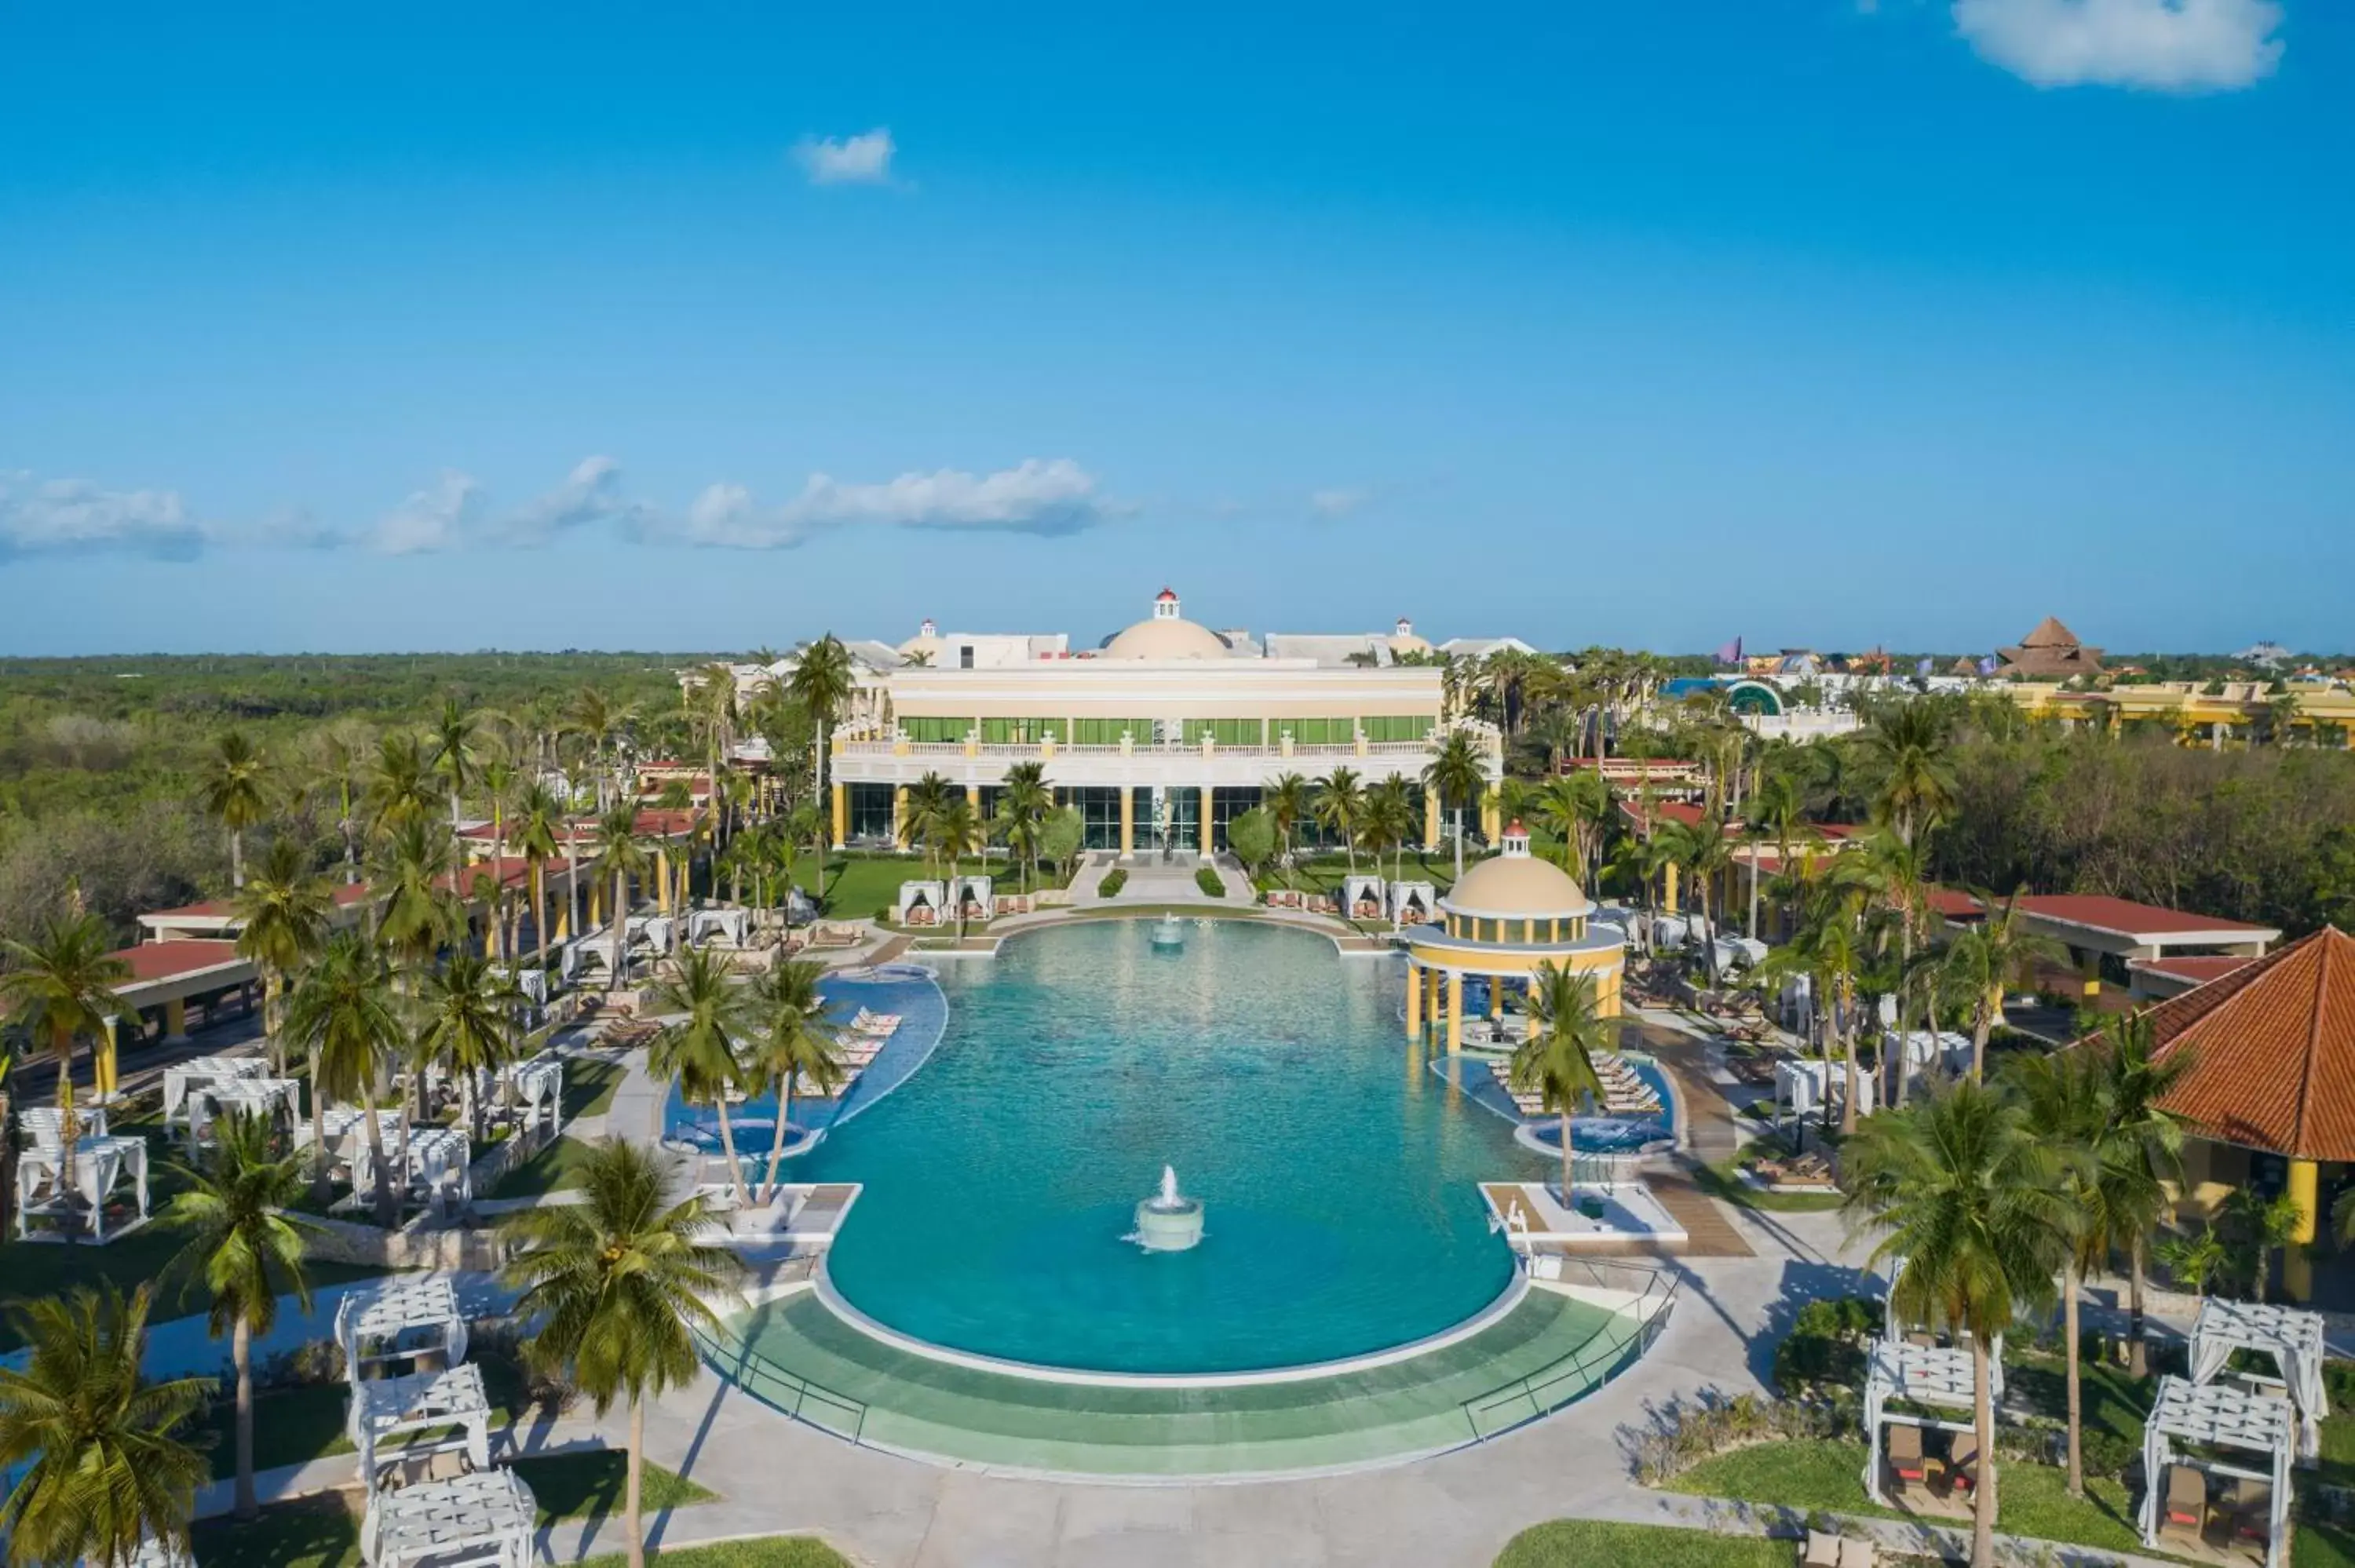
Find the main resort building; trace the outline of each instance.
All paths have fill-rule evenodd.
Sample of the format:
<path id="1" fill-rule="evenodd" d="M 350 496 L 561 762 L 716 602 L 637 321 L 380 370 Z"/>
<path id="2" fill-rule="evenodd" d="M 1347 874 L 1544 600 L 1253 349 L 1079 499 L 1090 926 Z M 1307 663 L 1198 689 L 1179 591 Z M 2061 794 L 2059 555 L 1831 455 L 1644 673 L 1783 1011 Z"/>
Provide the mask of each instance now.
<path id="1" fill-rule="evenodd" d="M 909 786 L 932 773 L 963 788 L 986 813 L 1012 764 L 1038 760 L 1059 799 L 1082 812 L 1089 847 L 1129 853 L 1224 847 L 1227 822 L 1258 804 L 1271 781 L 1293 772 L 1313 780 L 1346 768 L 1369 789 L 1396 775 L 1419 782 L 1451 723 L 1434 650 L 1401 620 L 1391 634 L 1306 636 L 1218 631 L 1183 617 L 1178 595 L 1165 588 L 1146 617 L 1089 651 L 1072 652 L 1065 636 L 940 636 L 930 623 L 905 644 L 850 643 L 860 668 L 859 693 L 833 745 L 831 819 L 837 842 L 889 842 L 902 836 Z M 1424 844 L 1440 841 L 1440 803 L 1426 793 L 1419 818 Z M 1473 724 L 1497 775 L 1501 752 L 1492 729 Z M 1436 652 L 1486 650 L 1487 640 Z"/>

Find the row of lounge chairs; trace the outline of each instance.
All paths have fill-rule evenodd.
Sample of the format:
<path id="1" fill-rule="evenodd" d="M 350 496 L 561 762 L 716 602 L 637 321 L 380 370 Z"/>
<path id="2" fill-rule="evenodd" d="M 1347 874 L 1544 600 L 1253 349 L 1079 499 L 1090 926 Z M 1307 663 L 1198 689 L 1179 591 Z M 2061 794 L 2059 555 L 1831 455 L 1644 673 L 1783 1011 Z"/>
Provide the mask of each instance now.
<path id="1" fill-rule="evenodd" d="M 840 1031 L 837 1041 L 837 1058 L 845 1069 L 844 1077 L 835 1092 L 845 1096 L 900 1026 L 902 1015 L 877 1013 L 862 1007 L 853 1020 Z M 796 1082 L 795 1094 L 815 1094 L 815 1086 L 804 1079 Z"/>
<path id="2" fill-rule="evenodd" d="M 2193 1547 L 2214 1546 L 2228 1548 L 2237 1542 L 2251 1542 L 2262 1549 L 2269 1542 L 2271 1517 L 2271 1489 L 2264 1482 L 2236 1478 L 2212 1494 L 2207 1474 L 2193 1466 L 2177 1462 L 2168 1467 L 2168 1486 L 2160 1525 L 2159 1537 Z"/>
<path id="3" fill-rule="evenodd" d="M 1757 1179 L 1771 1187 L 1815 1188 L 1828 1190 L 1837 1186 L 1836 1173 L 1830 1162 L 1821 1154 L 1810 1152 L 1786 1160 L 1756 1160 L 1751 1167 Z"/>
<path id="4" fill-rule="evenodd" d="M 1616 1053 L 1597 1054 L 1593 1062 L 1604 1088 L 1602 1109 L 1607 1115 L 1637 1118 L 1658 1118 L 1664 1108 L 1657 1092 Z M 1534 1117 L 1545 1114 L 1542 1097 L 1533 1092 L 1513 1092 L 1514 1101 L 1524 1116 Z"/>
<path id="5" fill-rule="evenodd" d="M 1894 1492 L 1902 1499 L 1915 1491 L 1941 1497 L 1968 1497 L 1977 1482 L 1978 1447 L 1975 1432 L 1949 1433 L 1945 1453 L 1933 1452 L 1925 1442 L 1924 1428 L 1902 1423 L 1889 1427 L 1889 1460 Z"/>

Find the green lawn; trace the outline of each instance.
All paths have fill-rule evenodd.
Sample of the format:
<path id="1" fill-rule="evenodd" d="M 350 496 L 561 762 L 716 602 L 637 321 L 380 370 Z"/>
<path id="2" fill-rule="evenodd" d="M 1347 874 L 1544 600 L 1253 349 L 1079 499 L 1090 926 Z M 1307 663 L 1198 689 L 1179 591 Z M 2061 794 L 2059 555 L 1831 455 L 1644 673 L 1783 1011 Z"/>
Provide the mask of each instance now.
<path id="1" fill-rule="evenodd" d="M 1845 1200 L 1841 1192 L 1778 1192 L 1756 1189 L 1732 1173 L 1740 1158 L 1712 1166 L 1695 1166 L 1695 1183 L 1711 1196 L 1733 1204 L 1753 1210 L 1784 1213 L 1822 1213 L 1838 1209 Z"/>
<path id="2" fill-rule="evenodd" d="M 1673 1528 L 1577 1520 L 1560 1520 L 1530 1528 L 1514 1538 L 1496 1561 L 1495 1568 L 1610 1568 L 1639 1563 L 1649 1568 L 1789 1568 L 1795 1554 L 1790 1542 L 1723 1535 Z"/>
<path id="3" fill-rule="evenodd" d="M 567 1134 L 544 1146 L 527 1160 L 510 1168 L 485 1196 L 491 1199 L 534 1197 L 579 1186 L 581 1169 L 593 1146 Z"/>
<path id="4" fill-rule="evenodd" d="M 343 1427 L 349 1397 L 345 1385 L 339 1383 L 301 1385 L 258 1393 L 255 1404 L 255 1468 L 260 1471 L 355 1451 Z M 507 1427 L 524 1409 L 526 1383 L 522 1371 L 511 1358 L 490 1357 L 478 1360 L 492 1408 L 489 1424 L 494 1431 Z M 208 1456 L 217 1479 L 234 1474 L 234 1405 L 224 1396 L 212 1405 L 207 1427 L 214 1438 Z"/>
<path id="5" fill-rule="evenodd" d="M 849 1560 L 816 1538 L 786 1536 L 763 1538 L 654 1552 L 649 1558 L 675 1568 L 853 1568 Z M 613 1568 L 626 1562 L 625 1555 L 615 1553 L 585 1560 L 584 1568 Z"/>
<path id="6" fill-rule="evenodd" d="M 576 1057 L 564 1060 L 563 1115 L 567 1120 L 577 1117 L 602 1114 L 609 1110 L 615 1091 L 626 1075 L 622 1064 Z"/>
<path id="7" fill-rule="evenodd" d="M 357 1494 L 338 1494 L 269 1507 L 250 1526 L 221 1519 L 197 1525 L 194 1533 L 197 1568 L 355 1568 L 359 1563 Z M 539 1502 L 541 1524 L 620 1513 L 625 1457 L 620 1452 L 598 1451 L 521 1459 L 513 1466 Z M 832 1568 L 843 1560 L 825 1548 L 814 1556 L 807 1549 L 818 1543 L 779 1541 L 777 1555 L 706 1556 L 692 1552 L 666 1553 L 663 1561 L 705 1568 Z M 645 1467 L 643 1503 L 647 1511 L 710 1500 L 715 1495 L 651 1463 Z M 713 1552 L 768 1546 L 766 1542 L 746 1542 L 736 1548 L 702 1549 Z"/>
<path id="8" fill-rule="evenodd" d="M 881 912 L 888 916 L 903 881 L 934 879 L 922 856 L 837 853 L 827 858 L 826 888 L 821 901 L 826 916 L 837 919 L 872 918 Z M 1000 892 L 1021 892 L 1022 870 L 999 858 L 984 864 L 968 858 L 962 866 L 964 874 L 990 874 Z M 1051 870 L 1042 868 L 1040 887 L 1060 886 Z"/>
<path id="9" fill-rule="evenodd" d="M 1870 1503 L 1860 1479 L 1867 1452 L 1861 1444 L 1815 1440 L 1764 1443 L 1704 1459 L 1670 1483 L 1670 1489 L 1689 1494 L 1721 1497 L 1806 1511 L 1819 1510 L 1884 1519 L 1911 1517 Z M 2065 1473 L 2058 1467 L 2015 1462 L 1999 1465 L 1999 1531 L 2031 1538 L 2129 1552 L 2144 1552 L 2131 1513 L 2131 1499 L 2122 1481 L 2089 1478 L 2085 1499 L 2071 1499 L 2065 1490 Z"/>

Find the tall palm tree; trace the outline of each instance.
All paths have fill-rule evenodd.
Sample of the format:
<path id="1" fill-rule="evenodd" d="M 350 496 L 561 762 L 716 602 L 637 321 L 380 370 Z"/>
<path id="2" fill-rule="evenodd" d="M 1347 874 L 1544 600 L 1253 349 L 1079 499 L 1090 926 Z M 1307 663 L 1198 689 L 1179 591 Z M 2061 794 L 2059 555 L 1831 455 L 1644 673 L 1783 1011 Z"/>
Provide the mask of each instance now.
<path id="1" fill-rule="evenodd" d="M 481 758 L 476 718 L 454 694 L 445 698 L 432 728 L 431 767 L 442 784 L 449 807 L 453 889 L 463 873 L 464 848 L 462 833 L 464 800 L 470 790 L 481 785 Z"/>
<path id="2" fill-rule="evenodd" d="M 604 810 L 610 802 L 609 788 L 613 773 L 608 763 L 628 731 L 633 715 L 628 706 L 616 703 L 595 686 L 584 686 L 576 693 L 568 706 L 563 724 L 563 732 L 577 736 L 591 755 L 599 810 Z"/>
<path id="3" fill-rule="evenodd" d="M 559 852 L 559 842 L 566 833 L 566 813 L 562 804 L 544 783 L 535 779 L 526 782 L 517 796 L 512 828 L 517 850 L 529 866 L 529 889 L 536 945 L 535 966 L 543 969 L 547 965 L 551 926 L 546 894 L 546 867 Z"/>
<path id="4" fill-rule="evenodd" d="M 524 1347 L 527 1360 L 544 1371 L 562 1373 L 591 1398 L 601 1416 L 620 1398 L 630 1412 L 625 1509 L 629 1568 L 645 1568 L 642 1502 L 645 1401 L 698 1374 L 694 1330 L 717 1328 L 718 1316 L 709 1303 L 732 1290 L 741 1266 L 732 1253 L 700 1240 L 711 1225 L 699 1196 L 666 1206 L 666 1173 L 651 1156 L 617 1139 L 595 1145 L 582 1167 L 579 1203 L 527 1211 L 509 1224 L 520 1248 L 504 1270 L 507 1282 L 522 1289 L 516 1316 L 541 1325 Z"/>
<path id="5" fill-rule="evenodd" d="M 1416 814 L 1412 783 L 1401 774 L 1384 779 L 1369 792 L 1363 813 L 1362 828 L 1379 870 L 1380 851 L 1388 848 L 1393 854 L 1391 880 L 1396 881 L 1401 874 L 1403 849 L 1413 832 Z"/>
<path id="6" fill-rule="evenodd" d="M 323 1203 L 328 1195 L 327 1151 L 323 1136 L 324 1109 L 328 1101 L 359 1102 L 369 1167 L 368 1178 L 378 1223 L 389 1226 L 398 1213 L 376 1107 L 376 1091 L 389 1067 L 405 1047 L 407 1036 L 383 957 L 358 931 L 333 935 L 318 960 L 301 972 L 290 996 L 282 1026 L 290 1047 L 305 1051 L 311 1065 L 313 1116 L 313 1193 Z"/>
<path id="7" fill-rule="evenodd" d="M 346 717 L 324 726 L 307 736 L 303 755 L 306 776 L 312 789 L 331 791 L 336 803 L 336 822 L 344 849 L 345 880 L 349 885 L 359 880 L 359 829 L 355 806 L 365 783 L 362 773 L 365 759 L 372 748 L 369 732 L 363 722 Z"/>
<path id="8" fill-rule="evenodd" d="M 517 789 L 519 773 L 503 745 L 487 749 L 479 768 L 479 780 L 492 816 L 492 870 L 487 876 L 478 873 L 474 883 L 479 889 L 487 880 L 488 885 L 484 900 L 489 933 L 490 954 L 505 961 L 513 959 L 507 946 L 507 884 L 503 866 L 508 853 L 506 810 Z M 457 845 L 463 875 L 464 844 Z"/>
<path id="9" fill-rule="evenodd" d="M 830 631 L 801 649 L 794 668 L 784 683 L 786 694 L 807 712 L 815 727 L 815 758 L 814 773 L 820 799 L 826 799 L 830 776 L 830 743 L 833 727 L 840 719 L 857 688 L 857 669 L 846 646 Z"/>
<path id="10" fill-rule="evenodd" d="M 1027 891 L 1037 880 L 1039 838 L 1046 821 L 1054 808 L 1053 792 L 1045 781 L 1045 762 L 1028 759 L 1009 765 L 998 795 L 996 827 L 1010 847 L 1021 854 L 1026 874 L 1024 885 Z"/>
<path id="11" fill-rule="evenodd" d="M 2169 1188 L 2180 1188 L 2185 1122 L 2160 1104 L 2192 1065 L 2193 1052 L 2180 1048 L 2159 1059 L 2147 1012 L 2119 1018 L 2087 1045 L 2102 1062 L 2107 1113 L 2102 1156 L 2104 1181 L 2113 1187 L 2105 1202 L 2115 1213 L 2138 1214 L 2147 1206 L 2149 1222 L 2127 1225 L 2124 1240 L 2129 1255 L 2130 1369 L 2137 1378 L 2147 1375 L 2147 1348 L 2145 1332 L 2145 1294 L 2150 1241 Z"/>
<path id="12" fill-rule="evenodd" d="M 1861 742 L 1870 768 L 1880 780 L 1874 810 L 1909 847 L 1926 828 L 1952 814 L 1955 803 L 1955 784 L 1947 756 L 1948 739 L 1943 708 L 1932 701 L 1915 700 L 1896 705 L 1880 713 L 1862 734 Z"/>
<path id="13" fill-rule="evenodd" d="M 264 820 L 269 811 L 266 761 L 241 732 L 231 730 L 219 736 L 200 774 L 199 799 L 202 809 L 226 830 L 230 856 L 233 887 L 242 887 L 244 880 L 242 844 L 244 832 Z"/>
<path id="14" fill-rule="evenodd" d="M 660 1080 L 677 1080 L 689 1101 L 708 1100 L 716 1107 L 721 1143 L 740 1208 L 750 1210 L 753 1203 L 737 1152 L 728 1107 L 729 1091 L 748 1086 L 738 1038 L 747 1026 L 744 993 L 730 982 L 728 963 L 709 950 L 689 948 L 681 954 L 676 974 L 653 987 L 648 1012 L 659 1015 L 680 1014 L 663 1025 L 648 1044 L 647 1070 Z"/>
<path id="15" fill-rule="evenodd" d="M 593 853 L 592 874 L 610 878 L 613 890 L 613 925 L 607 991 L 617 989 L 624 970 L 630 882 L 634 876 L 642 878 L 650 871 L 653 862 L 636 831 L 637 811 L 634 803 L 625 800 L 606 810 L 597 821 L 591 846 Z"/>
<path id="16" fill-rule="evenodd" d="M 1451 732 L 1423 771 L 1422 781 L 1453 812 L 1454 875 L 1459 882 L 1464 874 L 1463 855 L 1464 818 L 1466 809 L 1476 807 L 1487 782 L 1486 760 L 1470 734 L 1459 728 Z"/>
<path id="17" fill-rule="evenodd" d="M 72 1084 L 73 1054 L 79 1039 L 101 1040 L 112 1018 L 130 1011 L 112 987 L 132 977 L 129 966 L 112 954 L 111 938 L 101 917 L 87 912 L 53 916 L 32 942 L 0 941 L 10 966 L 0 971 L 0 1009 L 34 1035 L 46 1034 L 57 1065 L 57 1095 L 63 1146 L 62 1191 L 76 1192 L 76 1149 L 80 1132 Z"/>
<path id="18" fill-rule="evenodd" d="M 909 786 L 905 804 L 906 820 L 898 825 L 898 833 L 907 843 L 924 845 L 928 872 L 935 869 L 932 855 L 934 828 L 952 800 L 963 800 L 963 792 L 954 782 L 935 770 L 929 770 Z"/>
<path id="19" fill-rule="evenodd" d="M 1284 771 L 1273 779 L 1263 791 L 1263 806 L 1267 810 L 1276 829 L 1284 863 L 1288 872 L 1292 864 L 1297 827 L 1313 810 L 1314 789 L 1309 780 L 1296 771 Z"/>
<path id="20" fill-rule="evenodd" d="M 2103 1064 L 2079 1050 L 2022 1060 L 2014 1074 L 2031 1131 L 2047 1147 L 2060 1199 L 2067 1438 L 2067 1488 L 2072 1496 L 2083 1496 L 2080 1294 L 2084 1277 L 2103 1265 L 2127 1226 L 2147 1217 L 2141 1211 L 2125 1215 L 2109 1210 L 2109 1200 L 2129 1191 L 2124 1181 L 2104 1180 L 2105 1128 L 2109 1110 Z M 2156 1220 L 2156 1192 L 2147 1217 Z"/>
<path id="21" fill-rule="evenodd" d="M 1582 1098 L 1600 1099 L 1604 1092 L 1593 1060 L 1597 1054 L 1609 1051 L 1615 1042 L 1614 1027 L 1601 1016 L 1593 978 L 1561 963 L 1540 968 L 1529 1001 L 1534 1026 L 1508 1062 L 1507 1081 L 1516 1093 L 1540 1095 L 1542 1107 L 1558 1114 L 1563 1204 L 1571 1204 L 1573 1181 L 1572 1118 Z"/>
<path id="22" fill-rule="evenodd" d="M 219 1123 L 208 1160 L 187 1172 L 188 1185 L 167 1205 L 162 1224 L 186 1234 L 183 1248 L 166 1270 L 166 1277 L 200 1277 L 209 1298 L 208 1329 L 213 1338 L 229 1334 L 234 1372 L 236 1517 L 250 1520 L 260 1513 L 254 1489 L 252 1340 L 274 1327 L 279 1296 L 292 1294 L 305 1313 L 311 1309 L 310 1291 L 302 1265 L 308 1221 L 286 1213 L 304 1193 L 299 1157 L 281 1157 L 272 1150 L 271 1129 L 262 1117 L 235 1111 Z"/>
<path id="23" fill-rule="evenodd" d="M 421 989 L 417 1053 L 421 1066 L 429 1062 L 442 1066 L 459 1081 L 464 1123 L 471 1138 L 479 1143 L 484 1138 L 479 1086 L 481 1075 L 512 1062 L 517 1054 L 516 1012 L 525 999 L 519 987 L 483 957 L 461 948 L 445 964 L 425 976 Z"/>
<path id="24" fill-rule="evenodd" d="M 287 980 L 323 949 L 330 927 L 334 906 L 326 880 L 312 873 L 299 845 L 289 835 L 281 835 L 269 842 L 254 877 L 238 893 L 232 904 L 240 924 L 236 944 L 239 954 L 255 964 L 264 981 L 264 1028 L 272 1059 L 282 1075 L 285 1056 L 280 1024 Z"/>
<path id="25" fill-rule="evenodd" d="M 2053 1152 L 2038 1138 L 2023 1108 L 1990 1087 L 1961 1081 L 1931 1094 L 1904 1111 L 1875 1116 L 1842 1150 L 1849 1195 L 1843 1206 L 1854 1224 L 1881 1232 L 1870 1260 L 1883 1268 L 1903 1259 L 1891 1296 L 1891 1310 L 1910 1321 L 1942 1325 L 1971 1339 L 1978 1477 L 1974 1491 L 1973 1568 L 1992 1568 L 1992 1531 L 1998 1506 L 1990 1358 L 1993 1345 L 2021 1308 L 2048 1303 L 2067 1232 Z"/>
<path id="26" fill-rule="evenodd" d="M 1712 889 L 1732 863 L 1733 840 L 1721 818 L 1705 815 L 1699 822 L 1690 825 L 1675 821 L 1662 823 L 1655 834 L 1665 841 L 1665 853 L 1683 870 L 1687 886 L 1699 913 L 1700 931 L 1705 932 L 1703 952 L 1705 974 L 1710 986 L 1717 984 L 1716 932 L 1712 918 Z"/>
<path id="27" fill-rule="evenodd" d="M 776 963 L 749 986 L 745 1001 L 743 1060 L 749 1077 L 748 1091 L 758 1092 L 756 1086 L 773 1088 L 778 1099 L 766 1178 L 758 1202 L 764 1205 L 773 1202 L 782 1177 L 782 1160 L 796 1081 L 806 1081 L 822 1096 L 830 1097 L 845 1076 L 838 1029 L 827 1014 L 817 990 L 825 967 L 802 960 Z"/>
<path id="28" fill-rule="evenodd" d="M 1841 1125 L 1844 1135 L 1856 1130 L 1861 1089 L 1854 1017 L 1857 983 L 1868 966 L 1859 927 L 1859 895 L 1846 876 L 1828 875 L 1806 885 L 1800 927 L 1789 942 L 1773 950 L 1760 970 L 1766 975 L 1805 974 L 1810 979 L 1817 1013 L 1823 1022 L 1826 1060 L 1839 1053 L 1847 1065 Z"/>
<path id="29" fill-rule="evenodd" d="M 1349 872 L 1356 874 L 1357 832 L 1365 800 L 1365 789 L 1355 769 L 1337 766 L 1317 783 L 1313 811 L 1316 822 L 1342 837 L 1348 855 Z"/>
<path id="30" fill-rule="evenodd" d="M 1771 838 L 1777 849 L 1779 872 L 1786 874 L 1793 870 L 1791 848 L 1805 821 L 1805 791 L 1801 781 L 1786 768 L 1764 766 L 1747 806 L 1745 817 L 1761 838 Z M 1752 874 L 1752 912 L 1749 935 L 1757 937 L 1758 872 L 1753 853 Z"/>
<path id="31" fill-rule="evenodd" d="M 0 1366 L 0 1474 L 25 1466 L 21 1478 L 0 1505 L 0 1533 L 7 1537 L 12 1563 L 129 1563 L 149 1540 L 187 1552 L 197 1489 L 208 1478 L 208 1462 L 181 1435 L 201 1408 L 214 1381 L 206 1377 L 148 1383 L 140 1375 L 151 1298 L 144 1283 L 126 1299 L 111 1281 L 101 1291 L 79 1286 L 64 1295 L 30 1299 L 10 1309 L 11 1326 L 30 1349 L 23 1367 Z"/>
<path id="32" fill-rule="evenodd" d="M 1982 918 L 1946 948 L 1947 961 L 1955 969 L 1955 988 L 1972 992 L 1972 1077 L 1983 1079 L 1986 1047 L 1995 1024 L 2001 1020 L 2004 992 L 2030 973 L 2038 963 L 2062 956 L 2063 950 L 2058 943 L 2026 927 L 2022 889 L 2018 889 L 2001 901 L 1982 889 L 1973 893 Z"/>
<path id="33" fill-rule="evenodd" d="M 932 816 L 928 833 L 928 844 L 946 863 L 953 900 L 957 906 L 960 937 L 964 930 L 964 900 L 954 896 L 954 885 L 960 874 L 962 856 L 978 852 L 986 843 L 986 830 L 975 804 L 961 791 L 954 793 Z"/>
<path id="34" fill-rule="evenodd" d="M 396 730 L 381 736 L 370 765 L 364 794 L 371 834 L 380 834 L 433 815 L 441 807 L 442 792 L 417 735 Z"/>
<path id="35" fill-rule="evenodd" d="M 1583 885 L 1593 872 L 1602 826 L 1609 807 L 1608 791 L 1598 772 L 1584 770 L 1549 778 L 1538 791 L 1533 803 L 1533 816 L 1557 836 L 1562 846 L 1565 868 Z"/>

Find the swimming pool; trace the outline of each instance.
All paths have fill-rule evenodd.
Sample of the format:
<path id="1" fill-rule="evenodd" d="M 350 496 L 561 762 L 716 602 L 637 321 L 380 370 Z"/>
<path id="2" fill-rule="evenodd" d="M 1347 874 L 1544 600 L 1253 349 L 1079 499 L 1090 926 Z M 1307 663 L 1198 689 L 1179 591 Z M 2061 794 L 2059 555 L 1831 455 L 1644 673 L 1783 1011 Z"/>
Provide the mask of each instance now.
<path id="1" fill-rule="evenodd" d="M 1543 1161 L 1514 1143 L 1510 1128 L 1432 1074 L 1397 1025 L 1395 962 L 1342 959 L 1326 938 L 1277 926 L 1223 920 L 1189 927 L 1182 953 L 1153 950 L 1146 921 L 1099 921 L 1047 928 L 1007 941 L 996 958 L 946 971 L 947 1029 L 921 1073 L 791 1165 L 792 1179 L 864 1184 L 826 1266 L 834 1287 L 851 1307 L 897 1333 L 971 1354 L 1085 1371 L 1161 1373 L 1240 1372 L 1351 1358 L 1434 1335 L 1480 1313 L 1511 1282 L 1512 1258 L 1488 1224 L 1474 1182 L 1541 1172 Z M 1146 1254 L 1123 1239 L 1167 1162 L 1207 1209 L 1206 1239 L 1188 1252 Z"/>

